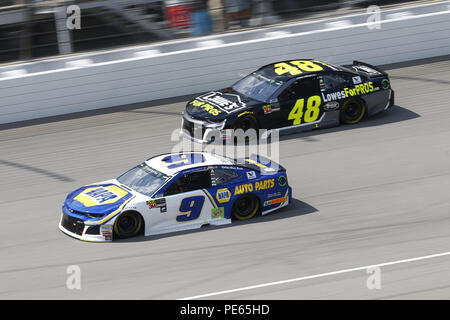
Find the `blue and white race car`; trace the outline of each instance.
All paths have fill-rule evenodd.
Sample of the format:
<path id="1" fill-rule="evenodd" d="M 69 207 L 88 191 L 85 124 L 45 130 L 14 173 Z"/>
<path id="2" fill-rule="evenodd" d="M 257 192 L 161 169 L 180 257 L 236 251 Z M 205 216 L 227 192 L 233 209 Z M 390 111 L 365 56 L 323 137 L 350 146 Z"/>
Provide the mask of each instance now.
<path id="1" fill-rule="evenodd" d="M 142 234 L 146 236 L 198 228 L 207 225 L 218 225 L 229 224 L 233 220 L 243 220 L 252 218 L 259 214 L 266 214 L 288 205 L 291 201 L 292 192 L 287 180 L 286 170 L 278 164 L 258 156 L 252 156 L 241 159 L 233 159 L 202 152 L 188 152 L 162 155 L 151 158 L 115 179 L 110 180 L 79 188 L 68 195 L 62 208 L 62 215 L 59 226 L 62 231 L 70 236 L 85 241 L 104 242 L 119 238 L 127 238 Z"/>

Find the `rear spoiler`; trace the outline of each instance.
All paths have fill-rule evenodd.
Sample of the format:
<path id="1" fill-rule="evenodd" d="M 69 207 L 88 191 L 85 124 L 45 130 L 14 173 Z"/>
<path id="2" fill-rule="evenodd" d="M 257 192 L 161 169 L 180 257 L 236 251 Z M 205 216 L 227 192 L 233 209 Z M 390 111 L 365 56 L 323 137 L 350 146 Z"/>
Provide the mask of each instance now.
<path id="1" fill-rule="evenodd" d="M 283 172 L 287 170 L 284 167 L 268 158 L 264 157 L 260 155 L 252 154 L 250 157 L 235 159 L 236 164 L 240 166 L 260 172 L 264 174 L 272 174 L 278 172 Z"/>
<path id="2" fill-rule="evenodd" d="M 343 66 L 345 67 L 364 74 L 370 76 L 368 77 L 387 76 L 387 73 L 379 68 L 367 63 L 355 60 L 352 65 Z"/>

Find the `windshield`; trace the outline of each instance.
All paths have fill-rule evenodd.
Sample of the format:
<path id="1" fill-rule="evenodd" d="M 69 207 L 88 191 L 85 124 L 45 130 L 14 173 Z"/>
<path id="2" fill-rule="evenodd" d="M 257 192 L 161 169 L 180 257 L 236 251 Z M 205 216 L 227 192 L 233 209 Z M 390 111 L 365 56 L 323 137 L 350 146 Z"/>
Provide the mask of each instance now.
<path id="1" fill-rule="evenodd" d="M 130 170 L 119 177 L 117 179 L 120 183 L 134 190 L 147 196 L 151 196 L 157 190 L 171 177 L 164 174 L 154 169 L 144 163 Z"/>
<path id="2" fill-rule="evenodd" d="M 236 91 L 253 99 L 264 102 L 267 102 L 274 93 L 283 83 L 266 77 L 260 74 L 255 72 L 242 79 L 235 84 L 232 88 Z"/>

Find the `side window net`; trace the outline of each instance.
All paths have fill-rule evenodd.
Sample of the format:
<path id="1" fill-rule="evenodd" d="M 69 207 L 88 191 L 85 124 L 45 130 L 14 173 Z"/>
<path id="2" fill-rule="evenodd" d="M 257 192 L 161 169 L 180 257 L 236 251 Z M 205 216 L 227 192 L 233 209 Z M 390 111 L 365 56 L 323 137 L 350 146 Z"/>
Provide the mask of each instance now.
<path id="1" fill-rule="evenodd" d="M 213 187 L 228 183 L 237 178 L 241 176 L 233 170 L 227 169 L 212 169 L 211 172 L 211 183 Z"/>

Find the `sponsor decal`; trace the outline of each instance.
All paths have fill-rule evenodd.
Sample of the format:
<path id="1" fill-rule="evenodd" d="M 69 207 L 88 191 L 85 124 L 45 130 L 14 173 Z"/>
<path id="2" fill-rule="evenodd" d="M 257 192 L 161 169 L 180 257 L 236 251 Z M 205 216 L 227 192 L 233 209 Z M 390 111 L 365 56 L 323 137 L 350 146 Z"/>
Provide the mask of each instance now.
<path id="1" fill-rule="evenodd" d="M 256 174 L 255 171 L 249 171 L 245 174 L 247 174 L 247 177 L 249 180 L 254 179 L 256 178 Z"/>
<path id="2" fill-rule="evenodd" d="M 278 179 L 278 184 L 283 187 L 284 186 L 285 186 L 287 182 L 287 178 L 284 176 L 280 176 Z"/>
<path id="3" fill-rule="evenodd" d="M 264 114 L 268 114 L 272 113 L 272 109 L 271 105 L 264 105 L 262 108 L 264 112 Z"/>
<path id="4" fill-rule="evenodd" d="M 285 197 L 280 197 L 282 198 L 278 198 L 265 201 L 264 204 L 265 208 L 267 206 L 269 206 L 277 204 L 286 202 L 287 198 Z"/>
<path id="5" fill-rule="evenodd" d="M 343 91 L 329 93 L 327 94 L 322 93 L 321 92 L 324 103 L 337 100 L 346 98 L 346 93 L 342 90 Z"/>
<path id="6" fill-rule="evenodd" d="M 219 203 L 225 203 L 229 201 L 231 197 L 231 192 L 226 188 L 221 188 L 223 189 L 218 189 L 216 195 L 216 199 L 217 199 Z"/>
<path id="7" fill-rule="evenodd" d="M 264 112 L 264 114 L 269 114 L 276 111 L 280 111 L 280 108 L 279 107 L 275 108 L 273 108 L 273 106 L 269 104 L 270 105 L 264 105 L 262 108 Z"/>
<path id="8" fill-rule="evenodd" d="M 220 165 L 222 166 L 218 166 L 218 168 L 225 169 L 229 169 L 237 171 L 241 171 L 245 169 L 244 168 L 238 167 L 229 166 L 225 165 Z"/>
<path id="9" fill-rule="evenodd" d="M 359 84 L 354 86 L 354 88 L 344 88 L 344 90 L 325 94 L 323 92 L 321 93 L 324 103 L 325 103 L 342 99 L 354 96 L 356 96 L 370 93 L 375 91 L 372 81 L 367 83 L 365 83 Z"/>
<path id="10" fill-rule="evenodd" d="M 247 114 L 254 114 L 254 112 L 250 111 L 246 111 L 241 113 L 237 116 L 240 117 Z"/>
<path id="11" fill-rule="evenodd" d="M 281 196 L 281 192 L 277 192 L 275 193 L 271 193 L 267 195 L 267 199 L 268 198 L 280 197 Z"/>
<path id="12" fill-rule="evenodd" d="M 255 182 L 255 191 L 264 190 L 270 189 L 274 187 L 275 183 L 274 184 L 275 179 L 273 178 L 271 179 L 270 179 L 258 181 Z"/>
<path id="13" fill-rule="evenodd" d="M 242 102 L 240 96 L 235 94 L 224 93 L 218 92 L 211 92 L 209 93 L 198 97 L 198 100 L 204 101 L 223 111 L 227 113 L 233 112 L 241 109 L 246 108 L 246 104 Z"/>
<path id="14" fill-rule="evenodd" d="M 219 207 L 217 208 L 213 208 L 211 211 L 211 218 L 213 219 L 220 218 L 224 218 L 225 208 L 223 207 Z"/>
<path id="15" fill-rule="evenodd" d="M 87 188 L 74 198 L 74 200 L 78 201 L 87 207 L 109 204 L 117 202 L 128 194 L 128 192 L 114 185 L 103 187 L 97 187 Z"/>
<path id="16" fill-rule="evenodd" d="M 150 200 L 146 202 L 150 210 L 151 209 L 160 208 L 160 212 L 163 213 L 167 211 L 167 207 L 166 200 L 165 198 L 157 198 L 159 199 Z"/>
<path id="17" fill-rule="evenodd" d="M 238 185 L 235 188 L 234 195 L 243 194 L 248 192 L 252 192 L 253 190 L 253 185 L 252 183 L 248 183 L 250 184 Z"/>
<path id="18" fill-rule="evenodd" d="M 95 201 L 99 204 L 101 204 L 112 199 L 114 199 L 118 197 L 118 195 L 111 191 L 105 188 L 98 188 L 85 193 L 84 195 L 89 197 Z"/>
<path id="19" fill-rule="evenodd" d="M 344 88 L 344 90 L 346 97 L 359 95 L 366 94 L 370 93 L 374 91 L 373 83 L 372 82 L 368 82 L 363 84 L 357 85 L 352 89 L 348 88 Z"/>
<path id="20" fill-rule="evenodd" d="M 224 130 L 220 130 L 220 134 L 223 140 L 228 141 L 232 139 L 233 135 L 233 130 L 231 129 L 226 129 Z"/>
<path id="21" fill-rule="evenodd" d="M 202 101 L 196 100 L 190 102 L 190 104 L 196 107 L 202 108 L 204 110 L 214 116 L 218 116 L 221 112 L 221 111 L 215 108 L 211 105 Z"/>
<path id="22" fill-rule="evenodd" d="M 360 76 L 356 76 L 352 78 L 353 84 L 361 84 L 362 82 L 361 78 Z"/>
<path id="23" fill-rule="evenodd" d="M 383 79 L 381 83 L 381 88 L 385 90 L 390 88 L 390 83 L 388 79 Z"/>
<path id="24" fill-rule="evenodd" d="M 113 226 L 111 225 L 102 225 L 101 228 L 101 233 L 105 240 L 110 241 L 112 240 L 113 232 Z"/>
<path id="25" fill-rule="evenodd" d="M 318 79 L 319 79 L 320 89 L 322 92 L 325 91 L 325 86 L 326 86 L 322 77 L 321 75 Z"/>
<path id="26" fill-rule="evenodd" d="M 323 107 L 324 111 L 333 111 L 339 109 L 340 105 L 339 103 L 335 101 L 330 101 L 332 102 L 327 102 Z"/>
<path id="27" fill-rule="evenodd" d="M 211 183 L 213 187 L 217 185 L 216 177 L 214 169 L 211 169 L 210 173 L 211 177 Z"/>
<path id="28" fill-rule="evenodd" d="M 245 184 L 236 186 L 234 191 L 234 195 L 244 194 L 249 192 L 267 190 L 273 188 L 275 184 L 274 182 L 275 180 L 273 177 L 272 179 L 268 179 L 254 182 L 254 184 L 252 183 Z"/>

